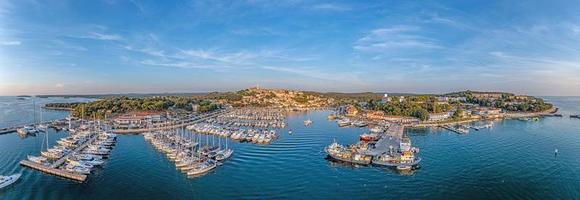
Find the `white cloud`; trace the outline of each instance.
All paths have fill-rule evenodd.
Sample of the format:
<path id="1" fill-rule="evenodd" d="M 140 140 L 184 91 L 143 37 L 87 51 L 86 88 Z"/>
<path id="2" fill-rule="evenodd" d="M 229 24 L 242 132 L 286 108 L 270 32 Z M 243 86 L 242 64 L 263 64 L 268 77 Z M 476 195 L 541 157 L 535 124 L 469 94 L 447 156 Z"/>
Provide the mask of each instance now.
<path id="1" fill-rule="evenodd" d="M 54 86 L 58 89 L 63 89 L 65 85 L 62 83 L 58 83 Z"/>
<path id="2" fill-rule="evenodd" d="M 97 40 L 110 41 L 119 41 L 123 39 L 123 37 L 119 35 L 115 34 L 104 34 L 95 32 L 91 32 L 84 36 L 81 36 L 81 38 L 93 39 Z"/>
<path id="3" fill-rule="evenodd" d="M 347 6 L 343 5 L 326 3 L 327 4 L 318 4 L 311 7 L 309 8 L 313 10 L 330 11 L 347 11 L 351 10 L 351 8 Z"/>
<path id="4" fill-rule="evenodd" d="M 21 45 L 21 42 L 19 41 L 4 41 L 0 43 L 1 45 L 6 46 L 16 46 Z"/>
<path id="5" fill-rule="evenodd" d="M 419 35 L 420 28 L 416 26 L 396 26 L 389 28 L 383 28 L 372 30 L 364 36 L 359 39 L 355 42 L 353 47 L 355 50 L 368 51 L 378 51 L 400 49 L 420 49 L 424 50 L 435 49 L 439 49 L 444 48 L 435 42 L 435 40 Z"/>

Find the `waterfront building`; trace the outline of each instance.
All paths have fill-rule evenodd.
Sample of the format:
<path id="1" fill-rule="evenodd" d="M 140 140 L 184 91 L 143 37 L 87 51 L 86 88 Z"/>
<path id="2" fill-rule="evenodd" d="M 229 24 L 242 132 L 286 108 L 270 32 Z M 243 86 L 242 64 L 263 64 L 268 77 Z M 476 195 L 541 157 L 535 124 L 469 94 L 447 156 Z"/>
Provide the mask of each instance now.
<path id="1" fill-rule="evenodd" d="M 131 113 L 124 114 L 114 118 L 113 122 L 113 127 L 116 129 L 124 129 L 139 128 L 145 128 L 148 122 L 155 123 L 160 123 L 165 121 L 165 118 L 160 115 L 159 113 L 151 112 L 129 112 Z"/>
<path id="2" fill-rule="evenodd" d="M 431 113 L 430 112 L 428 121 L 440 121 L 450 118 L 452 113 L 450 112 L 444 112 L 442 113 Z"/>
<path id="3" fill-rule="evenodd" d="M 346 115 L 349 116 L 355 116 L 357 115 L 359 111 L 358 110 L 355 106 L 351 105 L 350 105 L 346 107 Z"/>
<path id="4" fill-rule="evenodd" d="M 501 98 L 504 94 L 505 93 L 493 92 L 472 92 L 472 96 L 475 98 L 482 99 L 482 98 L 497 99 Z"/>
<path id="5" fill-rule="evenodd" d="M 383 104 L 387 103 L 391 101 L 391 99 L 386 92 L 383 97 L 381 99 L 381 103 Z"/>

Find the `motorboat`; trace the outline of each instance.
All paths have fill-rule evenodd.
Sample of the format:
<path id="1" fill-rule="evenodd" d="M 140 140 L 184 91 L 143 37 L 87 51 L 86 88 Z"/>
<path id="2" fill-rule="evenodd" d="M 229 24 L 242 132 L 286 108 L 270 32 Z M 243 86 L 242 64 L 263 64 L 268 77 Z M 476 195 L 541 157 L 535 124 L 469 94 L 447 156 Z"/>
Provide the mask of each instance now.
<path id="1" fill-rule="evenodd" d="M 42 164 L 47 161 L 47 158 L 46 157 L 38 156 L 34 156 L 28 155 L 27 158 L 29 160 L 36 163 L 41 164 Z"/>
<path id="2" fill-rule="evenodd" d="M 21 174 L 12 174 L 14 175 L 6 176 L 0 176 L 0 189 L 4 188 L 16 182 L 21 176 Z"/>

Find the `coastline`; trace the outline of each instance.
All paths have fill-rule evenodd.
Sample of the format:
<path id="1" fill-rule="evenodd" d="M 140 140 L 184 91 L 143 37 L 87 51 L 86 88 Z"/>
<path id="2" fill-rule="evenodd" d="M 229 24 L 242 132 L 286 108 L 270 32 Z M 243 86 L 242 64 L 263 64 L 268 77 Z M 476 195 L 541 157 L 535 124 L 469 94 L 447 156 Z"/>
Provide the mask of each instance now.
<path id="1" fill-rule="evenodd" d="M 558 110 L 557 106 L 552 108 L 545 111 L 540 112 L 526 113 L 516 112 L 503 114 L 505 115 L 503 117 L 508 119 L 526 117 L 535 117 L 551 115 L 557 112 Z"/>
<path id="2" fill-rule="evenodd" d="M 440 126 L 451 125 L 464 124 L 474 122 L 488 120 L 493 120 L 510 119 L 528 117 L 533 117 L 548 116 L 554 114 L 558 110 L 557 106 L 552 108 L 545 111 L 539 112 L 524 113 L 520 112 L 507 113 L 503 114 L 499 117 L 493 118 L 473 118 L 455 121 L 451 121 L 447 122 L 444 121 L 440 122 L 426 123 L 422 123 L 415 125 L 412 126 L 415 127 L 436 127 Z"/>
<path id="3" fill-rule="evenodd" d="M 67 111 L 71 111 L 75 110 L 73 108 L 57 107 L 50 107 L 44 106 L 41 108 L 51 110 L 60 110 Z"/>

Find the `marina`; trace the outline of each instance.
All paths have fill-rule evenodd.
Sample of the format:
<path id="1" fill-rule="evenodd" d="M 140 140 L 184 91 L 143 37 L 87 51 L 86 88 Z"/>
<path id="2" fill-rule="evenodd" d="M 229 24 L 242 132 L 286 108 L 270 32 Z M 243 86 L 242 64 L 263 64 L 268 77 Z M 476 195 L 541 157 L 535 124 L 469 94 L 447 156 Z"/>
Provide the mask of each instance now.
<path id="1" fill-rule="evenodd" d="M 40 156 L 27 155 L 27 159 L 20 161 L 20 165 L 46 173 L 80 182 L 84 182 L 94 167 L 100 166 L 104 164 L 104 160 L 109 154 L 116 142 L 116 135 L 108 133 L 100 127 L 100 123 L 96 122 L 90 122 L 96 126 L 91 129 L 72 133 L 67 137 L 62 138 L 57 141 L 58 144 L 49 149 L 48 130 L 47 126 L 42 132 L 45 132 L 42 144 L 46 149 L 40 152 Z"/>
<path id="2" fill-rule="evenodd" d="M 548 157 L 553 158 L 553 146 L 546 144 L 524 151 L 506 155 L 502 152 L 509 151 L 499 139 L 507 137 L 517 137 L 520 143 L 507 143 L 519 147 L 538 145 L 534 140 L 554 137 L 542 134 L 543 130 L 526 128 L 522 122 L 513 120 L 496 125 L 493 131 L 501 134 L 485 134 L 491 130 L 485 129 L 465 137 L 460 137 L 445 130 L 435 129 L 427 133 L 407 130 L 407 136 L 413 139 L 413 145 L 421 148 L 421 169 L 411 170 L 414 175 L 403 175 L 405 169 L 399 170 L 390 166 L 384 170 L 380 167 L 357 167 L 323 159 L 327 154 L 322 150 L 335 139 L 339 143 L 347 144 L 359 140 L 363 129 L 357 128 L 338 128 L 335 123 L 326 121 L 327 112 L 315 112 L 310 114 L 287 117 L 287 128 L 293 129 L 294 135 L 281 134 L 277 141 L 269 145 L 229 142 L 228 147 L 234 149 L 232 156 L 214 169 L 192 179 L 177 167 L 175 162 L 155 148 L 140 135 L 119 135 L 114 154 L 108 159 L 106 168 L 90 175 L 83 183 L 76 186 L 69 181 L 30 169 L 24 169 L 21 179 L 12 186 L 16 189 L 3 192 L 4 197 L 18 199 L 35 199 L 34 194 L 58 194 L 58 199 L 73 199 L 78 195 L 85 195 L 89 198 L 133 199 L 144 198 L 221 198 L 228 199 L 249 197 L 260 194 L 267 198 L 287 199 L 297 195 L 311 195 L 320 194 L 338 198 L 345 195 L 371 195 L 384 198 L 392 198 L 403 195 L 413 198 L 422 198 L 419 193 L 444 198 L 438 191 L 464 183 L 464 188 L 473 188 L 478 176 L 498 170 L 513 178 L 512 182 L 487 185 L 487 189 L 500 190 L 504 188 L 522 188 L 514 183 L 525 182 L 527 176 L 539 176 L 538 170 L 527 170 L 532 168 L 555 167 L 559 165 L 574 167 L 577 162 L 560 162 L 572 158 L 576 151 L 572 146 L 558 146 L 560 153 L 554 162 L 539 161 L 543 148 L 548 149 Z M 518 195 L 526 197 L 571 197 L 577 194 L 578 186 L 574 179 L 562 178 L 575 176 L 565 171 L 556 171 L 557 177 L 543 178 L 545 182 L 569 185 L 570 189 L 557 192 L 531 190 Z M 0 141 L 3 161 L 27 157 L 25 152 L 15 149 L 10 142 L 33 150 L 36 143 L 34 138 L 21 139 L 14 134 L 6 134 Z M 8 162 L 0 163 L 4 174 L 12 174 L 23 169 Z M 577 141 L 572 133 L 572 127 L 553 133 L 572 141 Z M 483 164 L 469 162 L 473 153 L 487 163 Z M 536 156 L 525 166 L 518 164 L 529 156 Z M 56 133 L 51 130 L 52 137 L 67 137 L 67 132 Z M 316 122 L 305 128 L 303 122 L 309 118 Z M 548 123 L 569 123 L 553 117 Z M 398 192 L 392 193 L 378 192 L 385 187 Z M 243 191 L 231 185 L 251 185 L 256 187 L 244 187 Z M 477 152 L 487 148 L 495 148 L 497 152 Z M 506 164 L 525 171 L 507 170 Z M 448 150 L 474 148 L 473 152 Z M 426 182 L 433 183 L 434 187 L 420 187 Z M 481 169 L 467 172 L 458 172 L 458 169 Z M 412 192 L 404 192 L 407 187 L 417 188 Z M 514 193 L 501 193 L 499 197 L 506 197 Z M 126 193 L 141 194 L 128 198 Z M 466 193 L 459 193 L 460 197 L 471 197 Z M 202 147 L 205 143 L 206 135 L 202 135 Z M 37 184 L 44 184 L 46 188 L 37 188 Z M 545 128 L 551 130 L 556 128 L 552 125 Z M 83 188 L 91 188 L 88 194 Z M 298 178 L 291 174 L 302 174 Z M 121 192 L 114 188 L 125 188 Z M 535 187 L 541 184 L 529 183 Z M 446 154 L 454 154 L 452 159 Z M 558 188 L 548 187 L 550 191 Z"/>

